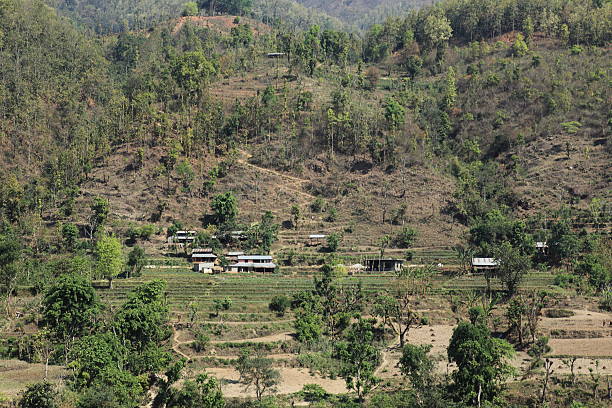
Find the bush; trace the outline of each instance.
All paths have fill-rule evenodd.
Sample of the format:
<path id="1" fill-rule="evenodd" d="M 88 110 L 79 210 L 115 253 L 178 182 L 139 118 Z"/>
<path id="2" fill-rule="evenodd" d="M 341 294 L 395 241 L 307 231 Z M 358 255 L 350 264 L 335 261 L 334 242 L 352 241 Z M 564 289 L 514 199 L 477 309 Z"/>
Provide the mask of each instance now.
<path id="1" fill-rule="evenodd" d="M 607 290 L 609 291 L 604 292 L 601 296 L 599 304 L 600 308 L 607 311 L 612 311 L 612 290 Z"/>
<path id="2" fill-rule="evenodd" d="M 191 1 L 184 4 L 183 9 L 182 16 L 197 16 L 199 13 L 198 6 L 196 2 Z"/>
<path id="3" fill-rule="evenodd" d="M 546 317 L 553 318 L 564 318 L 574 316 L 575 314 L 574 312 L 569 310 L 563 309 L 550 309 L 545 312 Z"/>
<path id="4" fill-rule="evenodd" d="M 290 299 L 284 295 L 280 295 L 273 297 L 269 305 L 269 310 L 276 312 L 278 316 L 284 316 L 286 310 L 290 307 L 291 303 Z"/>
<path id="5" fill-rule="evenodd" d="M 571 286 L 576 283 L 576 279 L 575 275 L 562 273 L 555 276 L 553 283 L 556 286 L 558 286 L 562 288 L 567 288 Z"/>
<path id="6" fill-rule="evenodd" d="M 305 401 L 310 402 L 317 402 L 327 399 L 328 395 L 327 391 L 317 384 L 305 384 L 301 392 L 303 394 Z"/>
<path id="7" fill-rule="evenodd" d="M 317 198 L 310 206 L 312 212 L 317 213 L 318 213 L 322 212 L 325 205 L 324 201 L 320 198 Z"/>
<path id="8" fill-rule="evenodd" d="M 338 212 L 336 208 L 332 207 L 329 210 L 327 217 L 326 216 L 325 221 L 332 223 L 337 221 Z"/>
<path id="9" fill-rule="evenodd" d="M 410 227 L 405 226 L 400 233 L 396 236 L 394 240 L 397 247 L 402 248 L 410 248 L 414 242 L 417 235 L 417 231 Z"/>

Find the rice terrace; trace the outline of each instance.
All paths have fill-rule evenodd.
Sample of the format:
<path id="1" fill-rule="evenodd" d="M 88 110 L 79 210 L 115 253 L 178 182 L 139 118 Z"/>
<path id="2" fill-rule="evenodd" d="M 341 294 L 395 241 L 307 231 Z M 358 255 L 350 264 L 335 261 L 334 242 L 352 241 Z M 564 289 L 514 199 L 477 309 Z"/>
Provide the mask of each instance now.
<path id="1" fill-rule="evenodd" d="M 612 406 L 612 130 L 610 74 L 612 2 L 604 0 L 353 0 L 163 0 L 0 0 L 0 408 L 357 408 L 600 408 Z"/>

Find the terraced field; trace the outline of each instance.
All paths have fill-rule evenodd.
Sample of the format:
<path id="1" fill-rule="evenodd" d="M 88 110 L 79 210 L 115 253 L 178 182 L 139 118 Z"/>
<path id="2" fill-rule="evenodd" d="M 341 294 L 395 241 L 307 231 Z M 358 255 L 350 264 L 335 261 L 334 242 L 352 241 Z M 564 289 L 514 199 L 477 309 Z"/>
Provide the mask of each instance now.
<path id="1" fill-rule="evenodd" d="M 170 308 L 174 315 L 188 314 L 190 304 L 195 304 L 200 310 L 211 310 L 212 300 L 228 297 L 234 301 L 230 312 L 224 314 L 224 319 L 231 321 L 273 321 L 278 318 L 268 310 L 268 304 L 272 297 L 283 294 L 289 296 L 297 292 L 313 288 L 312 277 L 305 274 L 312 274 L 317 268 L 306 270 L 300 268 L 302 273 L 289 275 L 233 274 L 209 275 L 194 272 L 188 268 L 164 267 L 154 266 L 144 270 L 142 277 L 120 280 L 116 280 L 112 290 L 101 288 L 99 292 L 103 300 L 114 306 L 118 306 L 125 301 L 130 291 L 141 283 L 154 279 L 161 279 L 167 281 L 167 294 Z M 453 291 L 463 291 L 482 290 L 487 286 L 484 277 L 477 275 L 465 275 L 453 278 L 440 273 L 433 276 L 429 283 L 429 295 L 444 295 Z M 339 278 L 340 283 L 356 284 L 360 281 L 366 294 L 374 294 L 391 288 L 393 275 L 364 274 Z M 553 283 L 553 275 L 545 272 L 530 272 L 520 288 L 530 290 L 544 289 Z M 500 282 L 493 281 L 492 288 L 501 289 Z"/>

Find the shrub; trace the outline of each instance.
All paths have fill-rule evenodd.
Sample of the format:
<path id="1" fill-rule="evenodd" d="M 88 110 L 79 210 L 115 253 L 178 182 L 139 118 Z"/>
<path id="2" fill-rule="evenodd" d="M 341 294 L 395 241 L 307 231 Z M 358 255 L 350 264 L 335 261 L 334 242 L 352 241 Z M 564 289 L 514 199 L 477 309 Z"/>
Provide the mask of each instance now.
<path id="1" fill-rule="evenodd" d="M 317 402 L 327 399 L 328 395 L 327 391 L 317 384 L 306 384 L 301 391 L 304 397 L 305 401 L 310 402 Z"/>
<path id="2" fill-rule="evenodd" d="M 555 276 L 553 283 L 556 286 L 558 286 L 562 288 L 567 288 L 571 286 L 576 283 L 576 279 L 575 275 L 562 273 Z"/>
<path id="3" fill-rule="evenodd" d="M 186 3 L 183 6 L 182 16 L 195 16 L 199 14 L 198 6 L 196 2 L 191 1 Z"/>
<path id="4" fill-rule="evenodd" d="M 332 207 L 331 207 L 325 220 L 326 221 L 332 223 L 337 221 L 338 212 L 336 208 Z"/>
<path id="5" fill-rule="evenodd" d="M 601 295 L 599 305 L 601 309 L 608 311 L 612 311 L 612 290 L 608 290 Z"/>
<path id="6" fill-rule="evenodd" d="M 405 226 L 402 230 L 395 238 L 395 244 L 400 248 L 407 248 L 411 247 L 417 235 L 417 231 L 410 227 Z"/>
<path id="7" fill-rule="evenodd" d="M 312 212 L 317 213 L 318 213 L 322 212 L 325 204 L 322 198 L 317 198 L 310 206 Z"/>
<path id="8" fill-rule="evenodd" d="M 286 310 L 290 307 L 291 303 L 290 299 L 284 295 L 280 295 L 273 297 L 269 305 L 269 310 L 276 312 L 278 316 L 284 316 Z"/>

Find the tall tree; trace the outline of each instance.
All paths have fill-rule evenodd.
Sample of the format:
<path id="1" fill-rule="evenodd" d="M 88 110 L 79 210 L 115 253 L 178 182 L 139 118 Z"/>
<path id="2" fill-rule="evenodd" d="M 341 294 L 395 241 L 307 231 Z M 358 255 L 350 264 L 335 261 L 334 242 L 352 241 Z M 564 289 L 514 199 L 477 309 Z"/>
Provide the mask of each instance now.
<path id="1" fill-rule="evenodd" d="M 96 245 L 96 271 L 99 276 L 108 280 L 109 288 L 112 289 L 112 280 L 123 272 L 125 261 L 123 255 L 121 242 L 116 237 L 108 236 L 103 236 L 98 241 Z"/>
<path id="2" fill-rule="evenodd" d="M 506 379 L 513 373 L 513 367 L 506 361 L 514 354 L 514 350 L 510 344 L 504 340 L 492 337 L 488 328 L 480 321 L 473 322 L 462 322 L 454 329 L 448 349 L 448 360 L 457 364 L 457 370 L 452 373 L 453 389 L 457 399 L 480 406 L 485 401 L 494 401 L 500 394 L 504 387 Z"/>
<path id="3" fill-rule="evenodd" d="M 347 332 L 343 340 L 337 343 L 335 349 L 335 356 L 342 364 L 340 371 L 340 376 L 345 379 L 348 388 L 355 391 L 360 402 L 364 402 L 364 397 L 376 387 L 380 380 L 375 375 L 376 368 L 380 363 L 380 353 L 376 345 L 376 341 L 374 330 L 373 321 L 360 318 L 357 322 L 353 323 Z"/>
<path id="4" fill-rule="evenodd" d="M 93 327 L 97 315 L 100 309 L 100 305 L 95 290 L 87 278 L 74 273 L 60 276 L 54 284 L 48 288 L 43 299 L 42 306 L 43 324 L 50 328 L 51 332 L 57 340 L 63 343 L 65 357 L 67 362 L 69 352 L 75 340 Z"/>
<path id="5" fill-rule="evenodd" d="M 251 356 L 248 352 L 243 352 L 236 362 L 236 368 L 240 375 L 240 382 L 244 384 L 247 391 L 250 387 L 254 387 L 257 399 L 260 400 L 265 392 L 274 392 L 276 386 L 279 382 L 280 378 L 280 373 L 272 367 L 273 360 L 260 355 Z"/>

